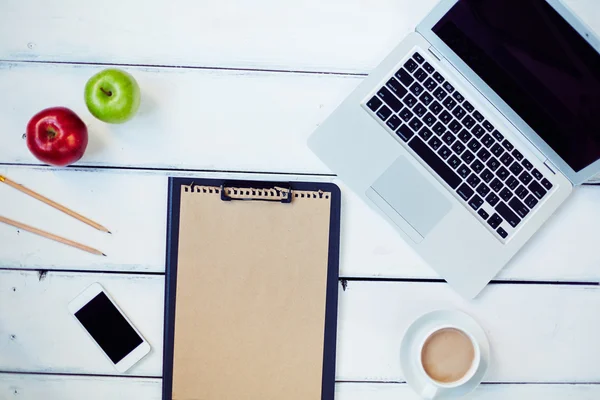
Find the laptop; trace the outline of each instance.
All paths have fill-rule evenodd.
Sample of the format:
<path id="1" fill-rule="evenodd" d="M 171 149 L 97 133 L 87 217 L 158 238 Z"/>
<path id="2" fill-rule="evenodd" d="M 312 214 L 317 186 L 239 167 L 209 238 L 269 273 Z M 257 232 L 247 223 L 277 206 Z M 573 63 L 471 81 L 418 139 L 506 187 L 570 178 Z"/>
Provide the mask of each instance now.
<path id="1" fill-rule="evenodd" d="M 573 189 L 600 171 L 600 40 L 567 7 L 557 0 L 443 0 L 433 10 L 326 120 L 309 139 L 309 146 L 349 187 L 393 225 L 422 258 L 462 296 L 473 299 L 570 195 Z"/>

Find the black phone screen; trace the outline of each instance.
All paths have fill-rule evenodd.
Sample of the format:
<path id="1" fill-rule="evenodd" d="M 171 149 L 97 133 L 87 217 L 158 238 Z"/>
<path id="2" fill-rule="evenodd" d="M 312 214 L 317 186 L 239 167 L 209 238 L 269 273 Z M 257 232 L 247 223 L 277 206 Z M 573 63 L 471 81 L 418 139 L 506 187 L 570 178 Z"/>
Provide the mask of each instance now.
<path id="1" fill-rule="evenodd" d="M 109 357 L 113 363 L 117 364 L 143 342 L 143 340 L 106 295 L 105 293 L 100 293 L 78 311 L 74 315 Z"/>

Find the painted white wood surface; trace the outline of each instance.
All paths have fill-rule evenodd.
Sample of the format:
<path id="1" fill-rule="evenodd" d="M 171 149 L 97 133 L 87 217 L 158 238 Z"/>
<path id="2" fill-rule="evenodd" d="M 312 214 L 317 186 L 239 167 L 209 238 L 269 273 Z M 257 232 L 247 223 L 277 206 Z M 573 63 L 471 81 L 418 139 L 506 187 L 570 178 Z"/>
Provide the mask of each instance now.
<path id="1" fill-rule="evenodd" d="M 403 374 L 399 367 L 398 354 L 402 334 L 419 315 L 435 309 L 446 308 L 462 309 L 478 320 L 488 334 L 492 347 L 493 360 L 485 380 L 491 382 L 599 382 L 600 372 L 597 367 L 600 350 L 595 344 L 600 334 L 600 286 L 517 285 L 513 284 L 493 285 L 479 298 L 471 302 L 462 299 L 442 283 L 361 282 L 351 281 L 345 291 L 340 289 L 338 338 L 337 379 L 343 381 L 404 381 Z M 152 353 L 129 371 L 128 375 L 160 377 L 162 369 L 163 299 L 164 276 L 49 272 L 42 280 L 35 271 L 0 271 L 0 371 L 95 374 L 118 375 L 111 364 L 79 327 L 67 310 L 67 303 L 90 284 L 97 281 L 103 285 L 152 346 Z"/>
<path id="2" fill-rule="evenodd" d="M 422 261 L 387 222 L 374 212 L 338 180 L 330 177 L 308 176 L 149 171 L 50 169 L 46 168 L 0 167 L 0 174 L 5 174 L 18 182 L 34 189 L 100 222 L 112 230 L 113 235 L 103 234 L 18 192 L 5 185 L 0 185 L 0 202 L 3 215 L 94 246 L 108 254 L 107 258 L 87 254 L 10 227 L 0 224 L 0 266 L 7 268 L 46 269 L 62 269 L 106 271 L 164 272 L 167 204 L 167 176 L 172 175 L 208 178 L 327 181 L 332 180 L 341 187 L 343 194 L 341 252 L 341 275 L 347 277 L 423 278 L 438 278 L 437 274 Z M 586 187 L 576 190 L 573 196 L 501 273 L 498 280 L 600 281 L 600 253 L 596 251 L 597 229 L 600 223 L 600 188 Z"/>
<path id="3" fill-rule="evenodd" d="M 0 4 L 0 59 L 43 61 L 136 64 L 326 71 L 367 72 L 378 64 L 406 33 L 411 31 L 438 1 L 434 0 L 325 0 L 307 0 L 291 2 L 273 0 L 243 1 L 179 0 L 166 2 L 154 1 L 149 5 L 130 0 L 107 0 L 100 2 L 83 2 L 75 0 L 3 0 Z M 600 8 L 596 0 L 566 0 L 576 13 L 596 30 L 600 31 Z"/>
<path id="4" fill-rule="evenodd" d="M 80 400 L 84 398 L 88 400 L 161 400 L 161 379 L 94 377 L 37 376 L 4 374 L 0 373 L 0 400 L 38 400 L 43 399 Z M 473 400 L 530 400 L 534 399 L 555 400 L 571 399 L 584 400 L 597 400 L 600 396 L 600 385 L 512 385 L 481 385 L 469 398 Z M 355 383 L 337 383 L 336 388 L 336 400 L 419 400 L 418 396 L 404 383 L 383 384 Z"/>

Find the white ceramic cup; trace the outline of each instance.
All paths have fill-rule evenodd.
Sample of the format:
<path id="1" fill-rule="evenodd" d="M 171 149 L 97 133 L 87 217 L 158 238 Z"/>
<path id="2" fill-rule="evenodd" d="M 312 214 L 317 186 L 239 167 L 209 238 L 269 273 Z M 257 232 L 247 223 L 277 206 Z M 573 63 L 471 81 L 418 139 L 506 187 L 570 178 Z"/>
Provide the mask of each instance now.
<path id="1" fill-rule="evenodd" d="M 468 382 L 475 374 L 479 367 L 481 360 L 481 353 L 479 344 L 472 334 L 459 327 L 447 324 L 438 326 L 430 331 L 424 338 L 419 348 L 418 356 L 419 358 L 417 363 L 423 376 L 426 380 L 427 384 L 421 393 L 421 397 L 431 400 L 435 398 L 441 390 L 448 389 L 453 389 L 461 386 Z M 422 363 L 422 356 L 423 348 L 429 338 L 435 333 L 443 329 L 454 329 L 460 331 L 469 338 L 474 349 L 474 356 L 472 365 L 464 376 L 460 379 L 456 381 L 447 383 L 440 382 L 435 380 L 428 375 Z"/>

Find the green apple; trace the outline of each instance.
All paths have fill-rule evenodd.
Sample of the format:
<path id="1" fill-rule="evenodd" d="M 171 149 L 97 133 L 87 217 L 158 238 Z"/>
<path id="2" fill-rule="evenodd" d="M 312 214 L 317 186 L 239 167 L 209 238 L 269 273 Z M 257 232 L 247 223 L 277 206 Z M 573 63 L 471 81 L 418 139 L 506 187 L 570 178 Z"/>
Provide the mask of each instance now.
<path id="1" fill-rule="evenodd" d="M 105 69 L 92 77 L 87 83 L 85 89 L 85 101 L 89 110 L 95 117 L 104 122 L 117 124 L 125 122 L 132 118 L 136 113 L 139 107 L 141 98 L 140 89 L 138 84 L 132 75 L 124 71 L 116 69 Z"/>

